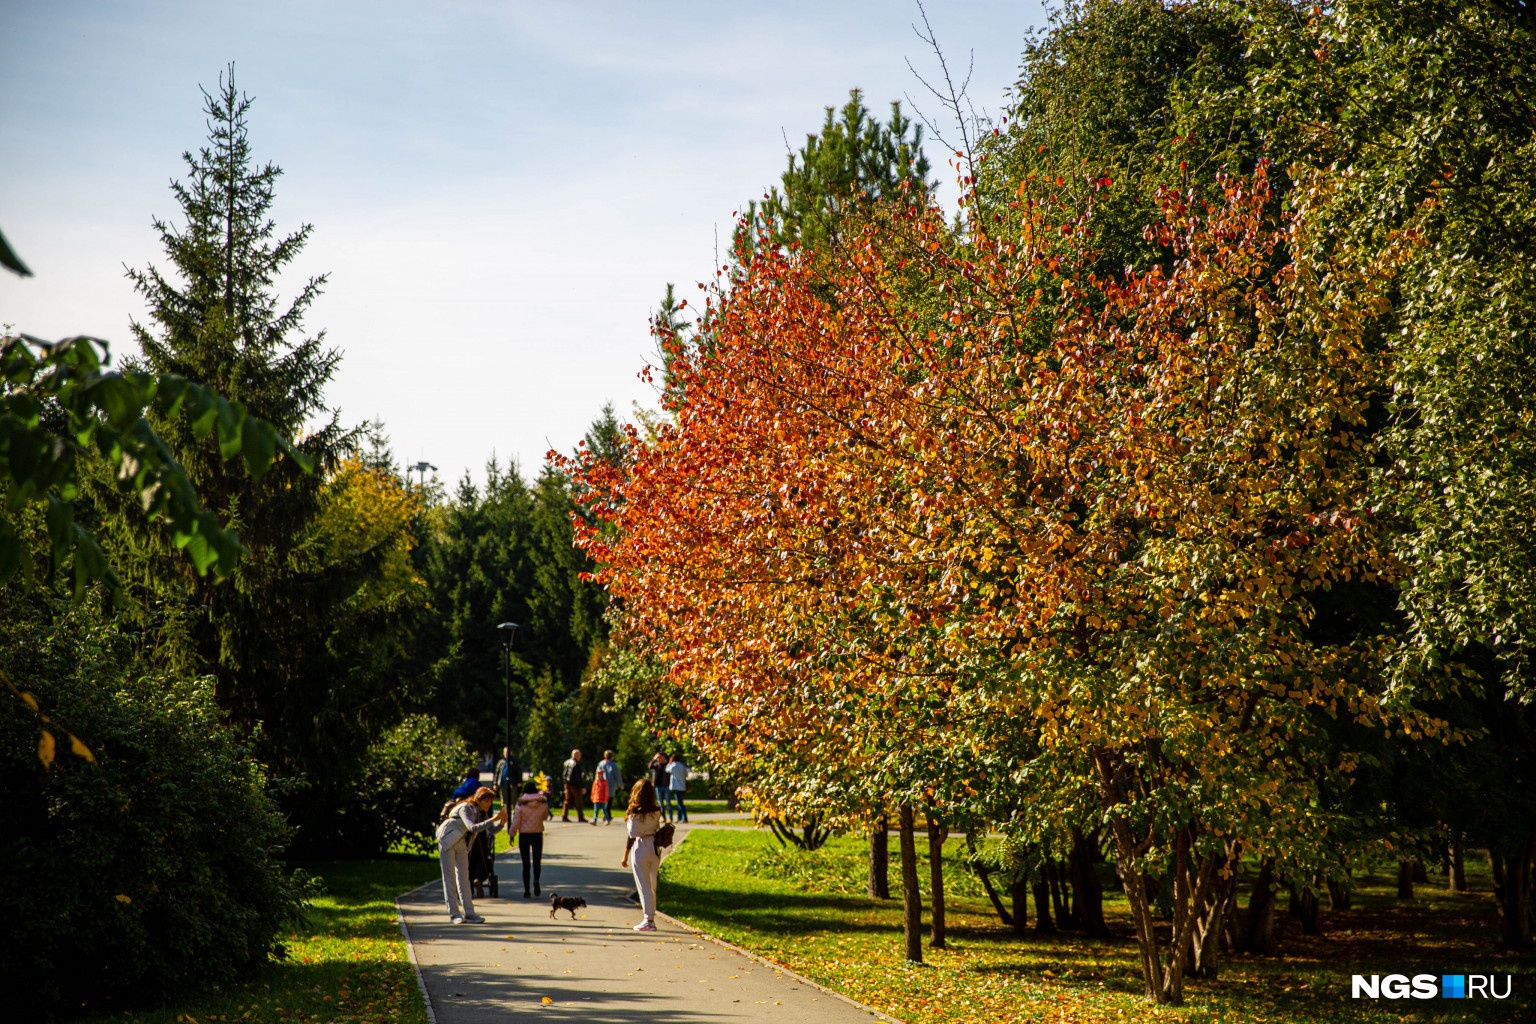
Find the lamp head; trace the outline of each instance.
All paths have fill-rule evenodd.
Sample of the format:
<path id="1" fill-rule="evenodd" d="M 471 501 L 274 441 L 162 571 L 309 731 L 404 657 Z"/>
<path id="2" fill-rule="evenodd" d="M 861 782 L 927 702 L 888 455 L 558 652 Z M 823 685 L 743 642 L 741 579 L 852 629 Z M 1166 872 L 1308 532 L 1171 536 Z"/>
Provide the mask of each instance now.
<path id="1" fill-rule="evenodd" d="M 516 632 L 519 628 L 519 624 L 514 622 L 504 622 L 497 625 L 497 630 L 503 633 L 505 645 L 510 646 L 513 641 Z"/>

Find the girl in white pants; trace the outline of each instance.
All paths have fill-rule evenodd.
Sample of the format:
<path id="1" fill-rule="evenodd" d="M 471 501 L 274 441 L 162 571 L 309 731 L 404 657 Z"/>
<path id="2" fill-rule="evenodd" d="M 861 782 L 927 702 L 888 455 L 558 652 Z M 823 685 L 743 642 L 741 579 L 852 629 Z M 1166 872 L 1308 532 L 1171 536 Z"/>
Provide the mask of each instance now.
<path id="1" fill-rule="evenodd" d="M 660 857 L 654 843 L 654 837 L 663 822 L 653 783 L 648 779 L 641 779 L 633 786 L 626 814 L 628 838 L 620 866 L 631 866 L 630 859 L 632 849 L 634 854 L 632 869 L 643 912 L 643 921 L 635 926 L 635 931 L 655 931 L 656 893 Z"/>
<path id="2" fill-rule="evenodd" d="M 490 812 L 494 796 L 492 789 L 481 787 L 468 799 L 456 805 L 438 829 L 439 852 L 443 878 L 443 888 L 451 923 L 481 923 L 484 919 L 475 913 L 471 892 L 468 861 L 469 846 L 478 832 L 487 831 L 494 835 L 507 821 L 507 809 L 493 817 Z"/>

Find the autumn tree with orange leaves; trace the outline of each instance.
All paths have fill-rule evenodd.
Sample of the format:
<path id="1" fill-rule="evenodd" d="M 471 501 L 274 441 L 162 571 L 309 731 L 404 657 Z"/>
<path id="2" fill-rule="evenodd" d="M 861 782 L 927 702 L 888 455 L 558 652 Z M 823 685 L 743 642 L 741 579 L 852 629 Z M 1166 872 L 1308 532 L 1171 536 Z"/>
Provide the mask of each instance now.
<path id="1" fill-rule="evenodd" d="M 1215 934 L 1231 903 L 1236 860 L 1243 852 L 1326 868 L 1331 823 L 1317 793 L 1349 775 L 1324 737 L 1329 719 L 1381 721 L 1386 713 L 1365 681 L 1371 652 L 1326 645 L 1309 634 L 1310 596 L 1338 581 L 1391 570 L 1366 499 L 1372 447 L 1363 416 L 1382 371 L 1363 342 L 1387 307 L 1383 291 L 1413 243 L 1410 233 L 1368 256 L 1311 229 L 1334 182 L 1310 175 L 1279 213 L 1262 166 L 1252 178 L 1223 177 L 1216 203 L 1164 192 L 1162 222 L 1148 232 L 1167 265 L 1112 281 L 1093 276 L 1084 240 L 1092 211 L 1064 204 L 1045 183 L 1025 180 L 1005 220 L 958 237 L 935 208 L 886 206 L 831 254 L 761 253 L 708 313 L 712 345 L 670 363 L 684 395 L 652 441 L 633 436 L 622 468 L 588 460 L 578 471 L 594 516 L 579 537 L 618 603 L 622 642 L 658 655 L 684 705 L 686 737 L 770 804 L 859 786 L 991 821 L 1031 840 L 1059 845 L 1066 823 L 1106 833 L 1127 886 L 1149 999 L 1178 1003 L 1187 971 L 1214 972 Z M 1175 918 L 1170 941 L 1155 929 L 1149 891 L 1171 885 Z"/>

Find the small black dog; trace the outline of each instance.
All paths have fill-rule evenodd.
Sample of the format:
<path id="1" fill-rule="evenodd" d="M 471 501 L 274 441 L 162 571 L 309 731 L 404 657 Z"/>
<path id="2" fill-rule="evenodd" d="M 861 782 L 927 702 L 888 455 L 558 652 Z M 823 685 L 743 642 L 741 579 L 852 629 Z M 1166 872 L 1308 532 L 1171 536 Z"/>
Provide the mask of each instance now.
<path id="1" fill-rule="evenodd" d="M 551 910 L 550 915 L 552 920 L 561 909 L 569 911 L 572 919 L 576 918 L 575 912 L 576 908 L 586 908 L 588 903 L 581 897 L 563 897 L 557 894 L 553 894 L 551 900 Z"/>

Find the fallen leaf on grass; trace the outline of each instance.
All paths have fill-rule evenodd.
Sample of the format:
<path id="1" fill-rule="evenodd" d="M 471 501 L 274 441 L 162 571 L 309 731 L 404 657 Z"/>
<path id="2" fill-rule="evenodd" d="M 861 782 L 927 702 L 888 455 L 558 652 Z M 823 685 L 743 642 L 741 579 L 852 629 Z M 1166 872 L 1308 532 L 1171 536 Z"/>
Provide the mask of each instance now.
<path id="1" fill-rule="evenodd" d="M 554 1003 L 553 1001 L 549 996 L 541 997 L 541 1002 L 546 1005 Z"/>

